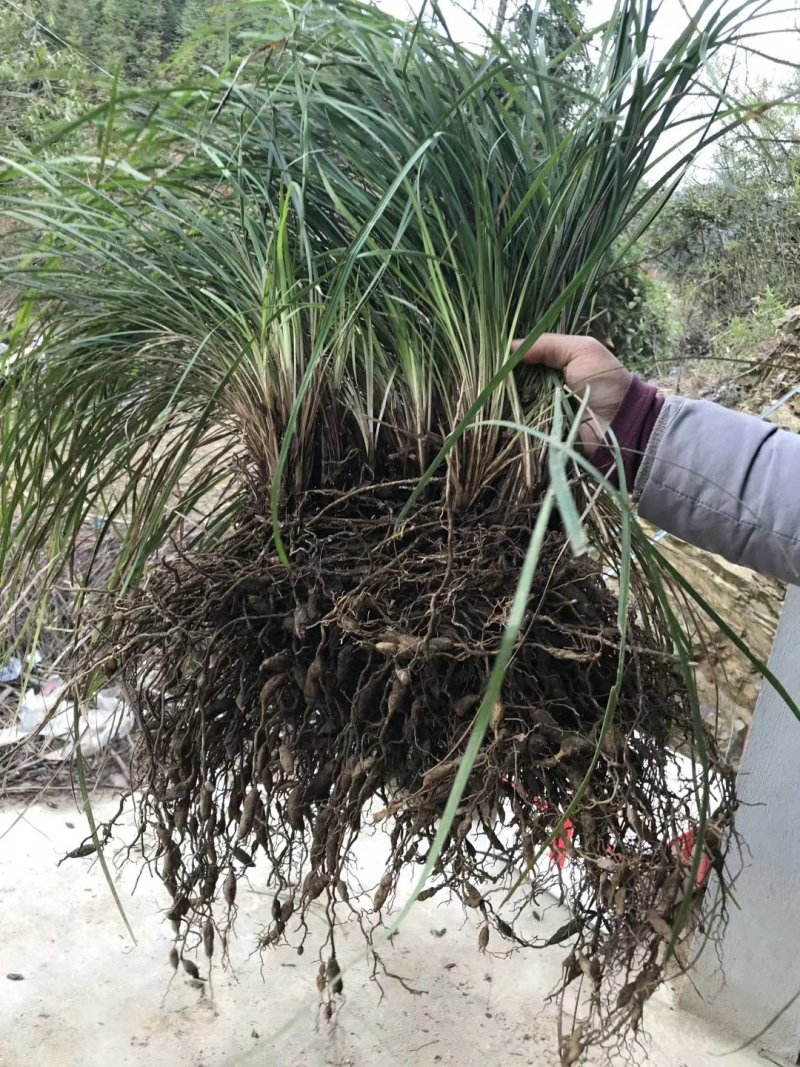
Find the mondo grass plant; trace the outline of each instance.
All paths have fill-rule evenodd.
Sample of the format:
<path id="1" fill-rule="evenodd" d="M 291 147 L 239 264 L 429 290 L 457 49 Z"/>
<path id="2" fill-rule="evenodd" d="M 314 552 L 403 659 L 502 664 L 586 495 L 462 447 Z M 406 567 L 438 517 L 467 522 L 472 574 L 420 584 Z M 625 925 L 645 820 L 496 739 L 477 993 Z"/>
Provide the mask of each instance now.
<path id="1" fill-rule="evenodd" d="M 329 1012 L 344 986 L 335 943 L 336 922 L 355 910 L 378 958 L 381 930 L 403 872 L 414 871 L 413 899 L 453 893 L 475 914 L 480 949 L 536 945 L 533 904 L 561 875 L 545 861 L 553 838 L 564 836 L 574 878 L 565 894 L 572 911 L 562 993 L 585 992 L 560 1036 L 563 1062 L 572 1064 L 589 1045 L 631 1033 L 700 902 L 695 879 L 704 853 L 722 870 L 734 803 L 732 776 L 702 725 L 693 692 L 687 641 L 666 591 L 671 575 L 633 522 L 628 494 L 595 471 L 574 443 L 590 397 L 568 396 L 551 373 L 522 365 L 511 339 L 589 328 L 605 281 L 697 153 L 743 117 L 704 81 L 705 65 L 751 26 L 760 6 L 702 2 L 689 25 L 655 58 L 651 3 L 621 0 L 608 23 L 573 46 L 591 50 L 588 79 L 567 89 L 559 79 L 565 56 L 546 55 L 534 15 L 529 30 L 476 51 L 453 41 L 442 18 L 405 24 L 359 3 L 247 4 L 242 10 L 246 53 L 230 72 L 165 88 L 108 87 L 107 99 L 68 129 L 86 148 L 59 155 L 59 142 L 5 154 L 0 173 L 4 277 L 19 296 L 0 388 L 0 545 L 7 644 L 40 633 L 50 590 L 92 535 L 98 552 L 108 536 L 118 541 L 116 565 L 98 589 L 90 563 L 80 574 L 69 667 L 78 698 L 115 676 L 125 685 L 141 725 L 134 775 L 141 854 L 155 862 L 169 895 L 175 959 L 231 927 L 238 884 L 254 856 L 267 856 L 274 901 L 260 945 L 305 944 L 311 903 L 324 903 L 323 967 Z M 354 844 L 373 827 L 386 831 L 385 875 L 365 896 L 352 876 Z M 29 633 L 16 627 L 18 605 L 34 596 Z M 669 749 L 687 752 L 696 773 L 679 774 Z M 703 925 L 711 933 L 724 912 L 724 893 Z M 673 846 L 691 828 L 694 848 Z"/>

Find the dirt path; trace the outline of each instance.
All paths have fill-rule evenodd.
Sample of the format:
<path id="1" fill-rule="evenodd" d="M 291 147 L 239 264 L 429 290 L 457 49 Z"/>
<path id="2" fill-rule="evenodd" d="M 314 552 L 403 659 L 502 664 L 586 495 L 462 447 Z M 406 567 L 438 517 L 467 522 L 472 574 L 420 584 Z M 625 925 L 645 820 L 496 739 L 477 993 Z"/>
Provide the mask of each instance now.
<path id="1" fill-rule="evenodd" d="M 119 889 L 139 944 L 131 945 L 99 868 L 84 860 L 68 861 L 57 869 L 57 860 L 84 836 L 82 818 L 70 804 L 38 805 L 12 826 L 19 812 L 7 807 L 0 811 L 0 1067 L 28 1067 L 36 1062 L 68 1067 L 311 1067 L 388 1067 L 397 1063 L 417 1067 L 511 1067 L 515 1064 L 556 1067 L 554 1009 L 544 1001 L 557 979 L 563 947 L 504 960 L 478 954 L 474 928 L 464 924 L 460 907 L 418 904 L 387 952 L 387 964 L 424 993 L 413 996 L 391 980 L 385 980 L 386 997 L 369 979 L 360 934 L 354 924 L 345 925 L 339 937 L 339 959 L 356 965 L 345 972 L 346 996 L 337 1027 L 330 1033 L 324 1023 L 317 1026 L 314 954 L 282 949 L 266 955 L 262 974 L 259 958 L 250 955 L 256 930 L 268 909 L 268 898 L 258 894 L 257 872 L 250 892 L 241 887 L 237 939 L 232 950 L 237 974 L 214 971 L 214 1000 L 191 988 L 181 973 L 170 983 L 168 927 L 158 914 L 164 900 L 158 884 L 145 873 L 133 897 L 134 870 L 127 867 L 118 878 Z M 651 1035 L 644 1061 L 653 1067 L 718 1067 L 718 1056 L 737 1042 L 713 1035 L 693 1018 L 678 1011 L 664 993 L 645 1012 Z M 564 922 L 564 913 L 552 906 L 536 930 L 545 936 Z M 726 1067 L 765 1064 L 756 1054 L 742 1053 L 725 1058 Z M 112 801 L 99 800 L 98 811 L 109 813 Z M 23 980 L 8 980 L 8 973 L 22 973 Z"/>

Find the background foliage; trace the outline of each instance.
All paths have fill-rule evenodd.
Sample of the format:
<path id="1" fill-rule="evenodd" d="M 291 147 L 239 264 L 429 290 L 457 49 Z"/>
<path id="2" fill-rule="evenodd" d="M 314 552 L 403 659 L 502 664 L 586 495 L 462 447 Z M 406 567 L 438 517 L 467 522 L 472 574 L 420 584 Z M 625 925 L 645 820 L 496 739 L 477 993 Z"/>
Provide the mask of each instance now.
<path id="1" fill-rule="evenodd" d="M 763 337 L 771 335 L 775 319 L 800 301 L 800 137 L 795 104 L 760 112 L 755 107 L 752 124 L 729 135 L 719 145 L 709 168 L 685 183 L 668 202 L 645 243 L 625 254 L 625 262 L 603 278 L 585 327 L 611 347 L 625 363 L 645 374 L 660 372 L 682 358 L 746 352 Z M 0 8 L 0 142 L 37 145 L 93 104 L 109 98 L 112 73 L 123 84 L 163 84 L 235 65 L 257 37 L 263 40 L 265 5 L 257 16 L 230 5 L 209 0 L 24 0 Z M 558 0 L 535 14 L 528 3 L 502 10 L 505 45 L 511 53 L 544 47 L 558 77 L 551 110 L 565 131 L 574 121 L 592 70 L 585 40 L 586 21 L 581 4 L 572 0 Z M 87 139 L 87 131 L 79 128 L 74 137 Z"/>
<path id="2" fill-rule="evenodd" d="M 109 75 L 118 72 L 122 84 L 149 82 L 168 84 L 174 79 L 235 64 L 257 34 L 262 40 L 264 29 L 257 18 L 211 0 L 23 0 L 18 6 L 0 8 L 0 38 L 5 45 L 0 62 L 0 138 L 33 145 L 52 135 L 61 123 L 73 121 L 89 104 L 109 97 Z M 603 280 L 586 328 L 610 346 L 628 364 L 648 371 L 668 349 L 671 338 L 669 304 L 638 250 Z M 575 121 L 581 97 L 591 78 L 591 64 L 584 39 L 586 24 L 580 5 L 573 0 L 559 0 L 536 14 L 528 3 L 507 12 L 504 33 L 509 53 L 524 54 L 526 49 L 543 47 L 554 65 L 552 113 L 565 130 Z"/>
<path id="3" fill-rule="evenodd" d="M 775 319 L 789 307 L 800 304 L 800 129 L 794 104 L 770 110 L 748 128 L 729 134 L 719 145 L 711 172 L 686 184 L 667 204 L 649 238 L 650 259 L 670 286 L 681 307 L 682 326 L 689 354 L 706 355 L 739 339 L 749 344 L 772 332 Z"/>

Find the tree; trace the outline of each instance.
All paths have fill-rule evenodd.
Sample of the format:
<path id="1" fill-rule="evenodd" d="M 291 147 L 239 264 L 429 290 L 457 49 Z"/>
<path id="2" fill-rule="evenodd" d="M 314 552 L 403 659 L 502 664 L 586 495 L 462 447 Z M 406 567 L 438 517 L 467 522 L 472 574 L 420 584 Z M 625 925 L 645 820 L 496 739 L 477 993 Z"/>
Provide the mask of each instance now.
<path id="1" fill-rule="evenodd" d="M 185 0 L 178 29 L 178 38 L 186 39 L 208 20 L 209 9 L 212 5 L 212 0 Z"/>
<path id="2" fill-rule="evenodd" d="M 665 207 L 650 240 L 656 262 L 690 304 L 695 326 L 706 332 L 724 327 L 732 318 L 752 310 L 768 294 L 769 302 L 792 305 L 800 302 L 800 132 L 795 115 L 788 108 L 776 107 L 761 115 L 756 122 L 723 138 L 716 154 L 714 169 L 709 179 L 692 181 Z"/>
<path id="3" fill-rule="evenodd" d="M 541 47 L 550 62 L 552 75 L 560 82 L 556 91 L 567 99 L 575 89 L 584 88 L 588 82 L 591 70 L 587 48 L 585 20 L 581 8 L 581 0 L 550 0 L 543 7 L 534 9 L 527 2 L 521 5 L 511 22 L 511 35 L 521 43 L 532 49 Z"/>
<path id="4" fill-rule="evenodd" d="M 146 80 L 175 50 L 186 35 L 187 26 L 200 21 L 211 4 L 202 0 L 79 0 L 37 0 L 32 6 L 37 18 L 53 33 L 52 42 L 56 48 L 62 41 L 105 70 L 110 71 L 119 68 L 126 81 L 138 82 Z"/>

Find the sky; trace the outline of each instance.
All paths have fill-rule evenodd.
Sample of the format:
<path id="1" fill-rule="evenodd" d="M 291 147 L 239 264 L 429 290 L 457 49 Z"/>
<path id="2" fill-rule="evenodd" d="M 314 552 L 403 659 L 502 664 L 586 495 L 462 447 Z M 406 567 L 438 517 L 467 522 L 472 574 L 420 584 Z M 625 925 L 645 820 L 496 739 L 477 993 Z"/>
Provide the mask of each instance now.
<path id="1" fill-rule="evenodd" d="M 785 60 L 793 56 L 800 67 L 800 3 L 789 0 L 764 0 L 754 29 L 768 34 L 752 41 L 754 47 Z M 453 37 L 467 43 L 479 43 L 480 33 L 477 23 L 492 25 L 496 16 L 497 0 L 438 0 Z M 656 27 L 662 46 L 685 26 L 690 13 L 697 12 L 699 0 L 660 0 Z M 751 82 L 767 80 L 774 83 L 782 83 L 791 72 L 790 67 L 753 55 L 740 57 L 744 72 Z M 582 5 L 587 27 L 601 24 L 613 11 L 616 0 L 589 0 Z M 399 18 L 419 12 L 420 0 L 377 0 L 378 6 Z M 726 0 L 725 8 L 734 12 L 741 0 Z M 509 0 L 509 9 L 513 10 L 516 0 Z"/>
<path id="2" fill-rule="evenodd" d="M 790 42 L 793 38 L 795 56 L 800 64 L 800 37 L 797 32 L 800 25 L 800 5 L 789 0 L 768 0 L 762 7 L 757 19 L 753 21 L 752 30 L 767 35 L 753 40 L 750 44 L 761 51 L 785 60 L 792 53 Z M 696 0 L 661 0 L 657 24 L 662 46 L 686 26 L 688 14 L 696 11 L 699 6 Z M 754 84 L 766 80 L 775 83 L 783 82 L 791 72 L 787 66 L 755 55 L 741 55 L 740 60 L 743 75 Z M 585 10 L 599 22 L 608 17 L 614 7 L 614 0 L 591 0 Z M 735 11 L 741 0 L 728 0 L 723 6 L 728 10 Z"/>
<path id="3" fill-rule="evenodd" d="M 749 20 L 748 33 L 755 34 L 749 42 L 762 56 L 739 49 L 735 54 L 729 49 L 725 54 L 726 63 L 734 62 L 736 86 L 742 94 L 752 90 L 761 99 L 780 96 L 790 80 L 797 82 L 800 72 L 800 0 L 763 0 L 758 6 L 758 16 Z M 456 39 L 479 46 L 482 39 L 480 25 L 494 25 L 498 0 L 438 0 L 450 31 Z M 685 27 L 691 15 L 696 14 L 700 6 L 699 0 L 660 0 L 652 49 L 657 57 Z M 614 11 L 615 0 L 589 0 L 582 5 L 587 30 L 599 25 Z M 421 0 L 376 0 L 379 7 L 398 17 L 418 14 Z M 700 181 L 714 173 L 714 152 L 709 150 L 700 157 L 692 169 L 691 175 Z M 717 0 L 727 13 L 734 14 L 743 0 Z M 687 102 L 686 112 L 703 107 L 695 102 Z M 513 10 L 519 0 L 508 0 L 509 10 Z M 669 150 L 672 146 L 668 137 L 663 149 Z M 666 170 L 670 162 L 668 157 L 662 166 Z"/>

